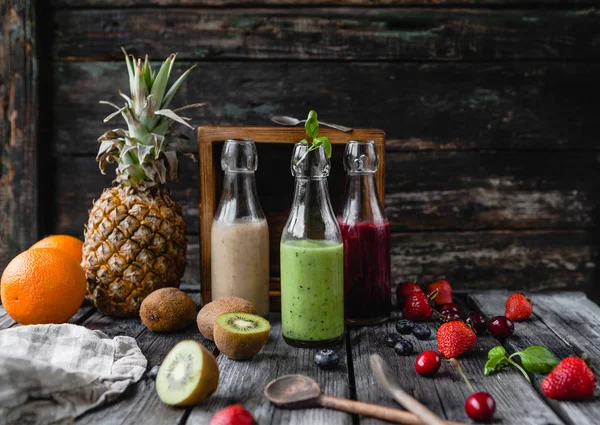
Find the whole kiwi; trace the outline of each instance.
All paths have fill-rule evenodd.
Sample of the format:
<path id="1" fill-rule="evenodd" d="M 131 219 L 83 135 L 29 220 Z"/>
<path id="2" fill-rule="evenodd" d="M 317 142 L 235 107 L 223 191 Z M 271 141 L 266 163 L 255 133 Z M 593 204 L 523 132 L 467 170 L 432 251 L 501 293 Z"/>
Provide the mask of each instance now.
<path id="1" fill-rule="evenodd" d="M 251 303 L 243 298 L 229 296 L 225 297 L 219 298 L 205 305 L 198 314 L 197 319 L 197 323 L 200 333 L 209 340 L 214 340 L 213 331 L 215 321 L 218 316 L 224 313 L 239 312 L 243 313 L 256 314 L 256 310 Z"/>
<path id="2" fill-rule="evenodd" d="M 142 303 L 140 309 L 140 317 L 142 321 L 150 330 L 160 332 L 170 332 L 178 330 L 186 326 L 192 322 L 196 316 L 196 305 L 192 299 L 182 291 L 176 288 L 168 287 L 154 291 L 146 297 Z"/>

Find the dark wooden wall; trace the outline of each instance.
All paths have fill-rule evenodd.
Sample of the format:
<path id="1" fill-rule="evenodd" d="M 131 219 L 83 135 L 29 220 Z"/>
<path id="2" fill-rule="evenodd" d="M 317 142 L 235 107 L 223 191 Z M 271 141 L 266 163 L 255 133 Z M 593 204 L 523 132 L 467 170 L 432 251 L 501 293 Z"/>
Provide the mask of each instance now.
<path id="1" fill-rule="evenodd" d="M 270 115 L 283 114 L 302 117 L 313 107 L 323 119 L 348 125 L 381 128 L 387 132 L 387 212 L 393 225 L 393 260 L 395 277 L 431 279 L 445 275 L 461 288 L 486 287 L 532 288 L 577 287 L 593 291 L 600 243 L 597 214 L 600 197 L 600 11 L 593 2 L 548 0 L 337 0 L 146 0 L 44 0 L 36 3 L 40 110 L 38 159 L 40 173 L 39 196 L 41 211 L 39 233 L 66 233 L 81 236 L 89 207 L 112 178 L 98 173 L 94 158 L 98 137 L 109 127 L 101 121 L 110 111 L 97 100 L 118 100 L 117 88 L 128 89 L 120 47 L 158 60 L 179 51 L 178 73 L 193 63 L 197 65 L 178 99 L 181 104 L 208 100 L 212 107 L 195 114 L 195 124 L 269 124 Z M 182 204 L 189 229 L 189 281 L 198 280 L 198 200 L 196 164 L 183 162 L 181 182 L 173 186 L 175 198 Z"/>

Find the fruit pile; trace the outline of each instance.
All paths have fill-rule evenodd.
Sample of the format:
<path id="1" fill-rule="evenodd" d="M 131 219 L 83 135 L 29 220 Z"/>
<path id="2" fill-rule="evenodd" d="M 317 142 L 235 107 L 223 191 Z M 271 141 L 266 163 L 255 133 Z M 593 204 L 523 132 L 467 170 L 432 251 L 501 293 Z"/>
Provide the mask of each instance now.
<path id="1" fill-rule="evenodd" d="M 422 287 L 415 282 L 403 282 L 398 285 L 396 295 L 398 307 L 402 314 L 402 318 L 396 322 L 396 333 L 386 334 L 383 343 L 389 347 L 393 347 L 397 354 L 404 356 L 413 354 L 414 350 L 413 344 L 404 337 L 412 333 L 418 339 L 429 339 L 431 331 L 423 322 L 434 320 L 441 322 L 437 332 L 437 351 L 427 350 L 417 355 L 414 368 L 417 374 L 426 377 L 434 377 L 442 366 L 444 358 L 454 365 L 472 391 L 465 404 L 465 411 L 470 418 L 480 421 L 488 421 L 492 419 L 496 406 L 493 398 L 488 392 L 475 392 L 463 371 L 457 358 L 472 349 L 476 344 L 478 338 L 488 333 L 498 340 L 503 341 L 512 336 L 515 330 L 514 322 L 527 320 L 533 315 L 533 305 L 525 295 L 518 293 L 510 295 L 506 301 L 504 315 L 488 319 L 478 312 L 469 312 L 467 316 L 462 315 L 458 305 L 453 302 L 451 284 L 445 280 L 440 280 Z M 529 373 L 548 374 L 542 383 L 542 391 L 547 397 L 557 399 L 580 399 L 590 397 L 593 393 L 595 385 L 595 377 L 585 361 L 577 357 L 570 357 L 559 363 L 555 356 L 545 348 L 540 346 L 532 346 L 509 356 L 501 345 L 490 350 L 484 370 L 484 375 L 490 375 L 505 367 L 517 367 L 530 383 Z M 520 359 L 522 366 L 515 361 L 515 356 Z"/>

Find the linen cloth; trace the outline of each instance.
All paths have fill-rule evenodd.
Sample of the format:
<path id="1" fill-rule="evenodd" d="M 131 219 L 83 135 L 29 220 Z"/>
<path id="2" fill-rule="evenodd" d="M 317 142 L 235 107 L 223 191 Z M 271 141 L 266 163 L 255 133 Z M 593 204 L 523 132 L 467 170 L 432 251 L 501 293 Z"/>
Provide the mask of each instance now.
<path id="1" fill-rule="evenodd" d="M 72 424 L 75 418 L 92 408 L 115 399 L 130 385 L 140 380 L 146 369 L 147 361 L 134 339 L 126 336 L 118 336 L 111 339 L 101 332 L 70 324 L 55 325 L 34 325 L 17 327 L 0 331 L 0 425 L 15 425 Z"/>

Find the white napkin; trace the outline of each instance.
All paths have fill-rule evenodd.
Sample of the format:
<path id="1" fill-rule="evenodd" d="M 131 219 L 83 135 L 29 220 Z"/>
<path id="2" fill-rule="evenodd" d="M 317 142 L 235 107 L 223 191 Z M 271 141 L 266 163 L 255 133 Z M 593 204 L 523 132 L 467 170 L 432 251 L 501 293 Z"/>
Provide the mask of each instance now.
<path id="1" fill-rule="evenodd" d="M 92 331 L 80 326 L 70 324 L 21 326 L 0 331 L 0 425 L 17 424 L 37 425 L 58 423 L 63 424 L 72 423 L 76 417 L 101 404 L 116 399 L 130 385 L 140 380 L 146 369 L 147 361 L 133 338 L 125 336 L 118 336 L 112 339 L 99 331 Z"/>

